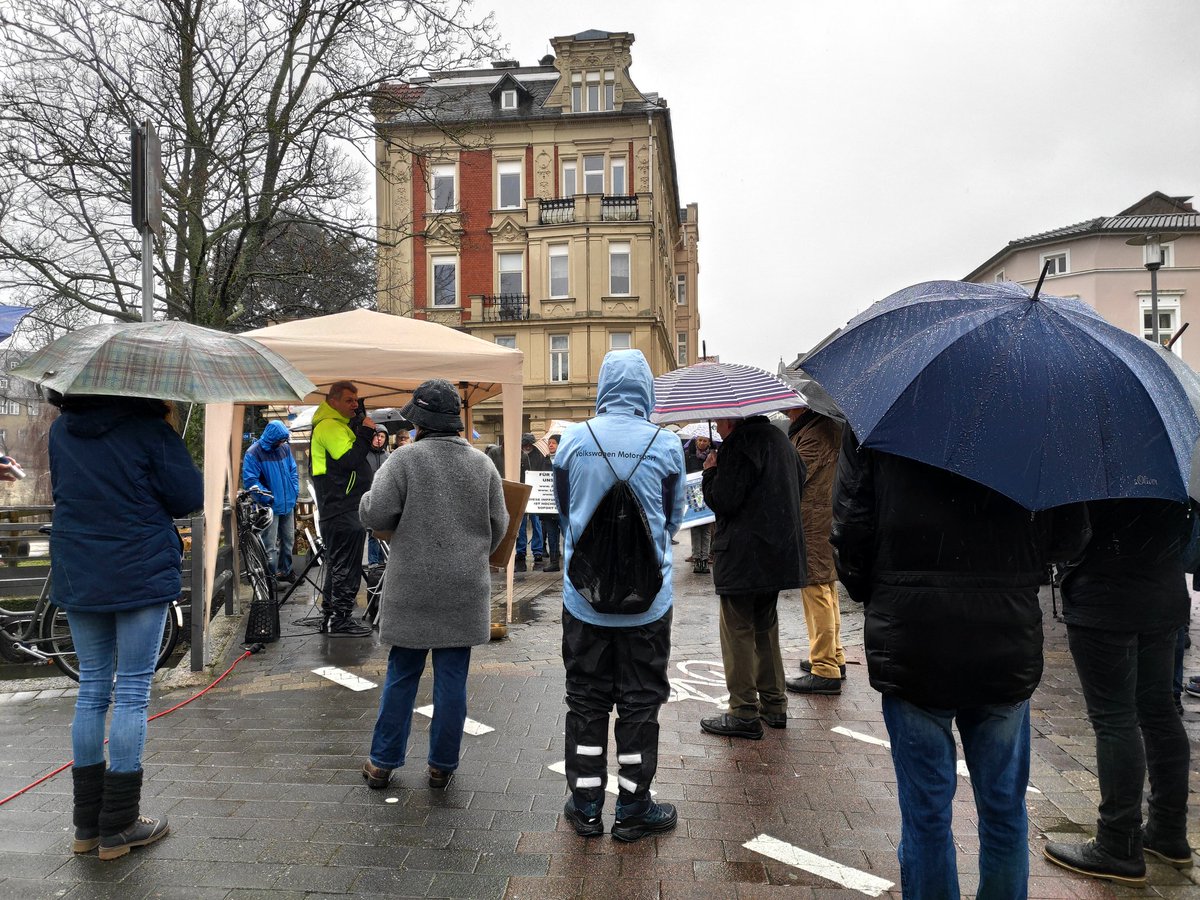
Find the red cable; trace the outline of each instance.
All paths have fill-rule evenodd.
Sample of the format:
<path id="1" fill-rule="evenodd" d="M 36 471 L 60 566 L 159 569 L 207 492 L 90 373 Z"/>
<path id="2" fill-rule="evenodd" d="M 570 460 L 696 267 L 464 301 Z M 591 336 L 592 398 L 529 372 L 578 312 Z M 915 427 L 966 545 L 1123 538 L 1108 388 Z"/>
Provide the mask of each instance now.
<path id="1" fill-rule="evenodd" d="M 224 673 L 201 691 L 191 697 L 168 709 L 149 717 L 146 722 L 153 721 L 183 707 L 200 698 L 229 675 L 239 663 L 255 651 L 247 650 L 236 659 Z M 1 806 L 54 777 L 72 766 L 75 761 L 71 760 L 18 791 L 0 800 Z M 103 743 L 108 744 L 107 737 Z"/>

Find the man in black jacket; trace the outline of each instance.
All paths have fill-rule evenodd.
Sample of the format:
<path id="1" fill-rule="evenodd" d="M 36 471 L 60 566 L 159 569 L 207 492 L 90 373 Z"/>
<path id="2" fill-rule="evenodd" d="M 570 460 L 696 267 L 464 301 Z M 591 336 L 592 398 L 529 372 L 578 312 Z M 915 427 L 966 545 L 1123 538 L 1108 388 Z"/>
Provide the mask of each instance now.
<path id="1" fill-rule="evenodd" d="M 777 602 L 779 591 L 805 586 L 806 558 L 801 515 L 801 495 L 805 478 L 804 465 L 785 435 L 763 415 L 717 421 L 717 430 L 724 441 L 718 454 L 710 451 L 703 464 L 704 501 L 715 514 L 714 583 L 720 598 L 720 639 L 729 700 L 727 713 L 701 720 L 705 732 L 759 740 L 764 735 L 760 718 L 774 728 L 786 728 L 787 697 L 778 634 Z"/>
<path id="2" fill-rule="evenodd" d="M 1042 629 L 1038 589 L 1047 562 L 1075 557 L 1087 541 L 1086 512 L 1081 505 L 1035 515 L 995 491 L 950 472 L 887 453 L 860 448 L 848 427 L 844 434 L 834 494 L 832 541 L 839 578 L 854 600 L 865 604 L 865 642 L 870 682 L 882 695 L 884 720 L 890 736 L 902 821 L 899 855 L 904 896 L 957 898 L 959 891 L 950 817 L 958 776 L 952 724 L 957 723 L 977 802 L 979 842 L 979 897 L 1025 897 L 1028 867 L 1026 794 L 1030 759 L 1029 699 L 1043 674 Z"/>

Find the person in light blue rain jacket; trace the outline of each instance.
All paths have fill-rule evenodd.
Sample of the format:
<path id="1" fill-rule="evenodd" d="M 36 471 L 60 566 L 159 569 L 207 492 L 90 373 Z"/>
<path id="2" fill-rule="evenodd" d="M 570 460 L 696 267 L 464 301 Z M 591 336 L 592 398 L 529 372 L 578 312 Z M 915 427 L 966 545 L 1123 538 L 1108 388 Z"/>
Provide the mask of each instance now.
<path id="1" fill-rule="evenodd" d="M 290 582 L 296 580 L 292 570 L 292 554 L 295 537 L 294 514 L 299 488 L 298 469 L 289 443 L 290 431 L 282 422 L 272 421 L 266 427 L 261 437 L 251 445 L 244 456 L 242 478 L 245 490 L 257 486 L 271 493 L 273 497 L 270 503 L 274 514 L 271 523 L 263 532 L 261 536 L 268 561 L 279 581 Z"/>
<path id="2" fill-rule="evenodd" d="M 657 768 L 659 708 L 670 692 L 667 678 L 672 610 L 672 536 L 678 531 L 685 507 L 685 466 L 679 438 L 648 421 L 654 401 L 652 372 L 643 354 L 635 349 L 608 352 L 600 368 L 595 418 L 566 430 L 553 460 L 563 539 L 563 656 L 566 673 L 566 773 L 571 793 L 563 812 L 582 837 L 603 834 L 602 812 L 607 771 L 606 755 L 610 713 L 615 704 L 617 712 L 618 795 L 613 837 L 627 841 L 674 828 L 678 816 L 673 806 L 652 801 L 649 788 Z M 661 564 L 662 587 L 645 613 L 630 615 L 599 614 L 573 584 L 570 575 L 575 545 L 617 476 L 628 481 L 644 512 Z"/>

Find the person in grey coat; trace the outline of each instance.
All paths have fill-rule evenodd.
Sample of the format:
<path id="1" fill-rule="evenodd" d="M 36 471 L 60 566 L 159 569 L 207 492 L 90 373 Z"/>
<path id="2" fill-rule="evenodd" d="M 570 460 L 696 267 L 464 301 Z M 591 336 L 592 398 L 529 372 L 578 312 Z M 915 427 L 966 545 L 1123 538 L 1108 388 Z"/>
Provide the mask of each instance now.
<path id="1" fill-rule="evenodd" d="M 415 697 L 428 652 L 432 650 L 434 712 L 430 735 L 428 779 L 431 787 L 445 789 L 458 765 L 467 701 L 466 681 L 472 647 L 490 640 L 490 592 L 489 555 L 500 543 L 509 525 L 500 476 L 488 458 L 461 437 L 460 399 L 454 385 L 436 378 L 420 385 L 402 414 L 418 426 L 415 443 L 385 460 L 358 508 L 363 526 L 388 539 L 390 555 L 383 579 L 380 627 L 381 640 L 392 646 L 369 758 L 361 770 L 370 788 L 386 788 L 393 770 L 404 765 Z"/>

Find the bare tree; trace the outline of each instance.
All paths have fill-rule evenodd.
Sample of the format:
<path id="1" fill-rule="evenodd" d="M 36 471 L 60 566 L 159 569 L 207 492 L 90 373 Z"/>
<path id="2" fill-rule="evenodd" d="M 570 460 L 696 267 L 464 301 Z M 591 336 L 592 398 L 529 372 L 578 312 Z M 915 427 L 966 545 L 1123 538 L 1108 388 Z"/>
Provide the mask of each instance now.
<path id="1" fill-rule="evenodd" d="M 495 51 L 491 18 L 472 19 L 468 0 L 148 0 L 8 0 L 0 12 L 0 286 L 56 322 L 55 311 L 79 310 L 129 320 L 140 319 L 140 241 L 128 218 L 130 123 L 149 117 L 158 127 L 163 147 L 165 239 L 155 242 L 156 315 L 220 327 L 240 327 L 254 319 L 255 282 L 267 277 L 273 262 L 262 257 L 274 237 L 313 227 L 347 242 L 376 239 L 361 197 L 372 156 L 370 102 L 383 85 L 425 72 L 471 65 Z"/>

